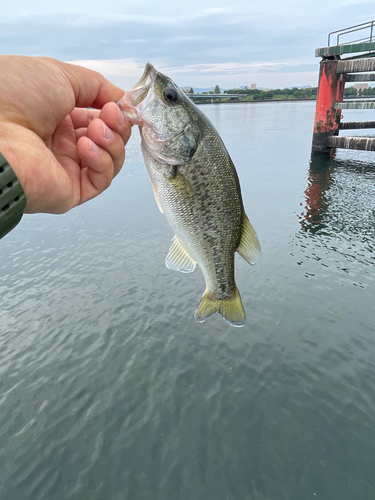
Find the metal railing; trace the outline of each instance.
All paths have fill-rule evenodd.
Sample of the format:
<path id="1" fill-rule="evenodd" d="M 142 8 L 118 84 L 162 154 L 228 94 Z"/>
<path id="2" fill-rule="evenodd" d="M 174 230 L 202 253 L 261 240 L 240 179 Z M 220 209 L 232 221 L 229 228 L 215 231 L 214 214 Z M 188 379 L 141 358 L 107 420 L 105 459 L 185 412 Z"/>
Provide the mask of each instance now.
<path id="1" fill-rule="evenodd" d="M 360 31 L 365 30 L 369 30 L 369 34 L 368 36 L 347 42 L 342 43 L 341 45 L 345 45 L 351 43 L 366 42 L 370 42 L 375 41 L 375 20 L 356 25 L 329 33 L 328 38 L 328 48 L 330 45 L 330 41 L 331 35 L 337 34 L 337 41 L 336 45 L 340 45 L 340 37 L 351 33 Z"/>

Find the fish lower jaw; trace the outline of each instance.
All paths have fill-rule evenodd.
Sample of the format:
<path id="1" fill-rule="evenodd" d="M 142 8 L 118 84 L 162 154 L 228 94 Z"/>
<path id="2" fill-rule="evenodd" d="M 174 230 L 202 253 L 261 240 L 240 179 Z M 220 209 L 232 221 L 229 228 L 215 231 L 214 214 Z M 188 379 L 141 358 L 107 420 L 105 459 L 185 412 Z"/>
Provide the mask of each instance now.
<path id="1" fill-rule="evenodd" d="M 126 110 L 120 108 L 125 117 L 130 121 L 132 125 L 137 125 L 141 127 L 143 126 L 143 121 L 139 116 L 138 112 L 135 108 L 133 109 L 129 108 L 125 109 Z"/>
<path id="2" fill-rule="evenodd" d="M 129 103 L 126 98 L 126 93 L 125 96 L 119 101 L 117 103 L 121 111 L 128 120 L 134 125 L 144 126 L 143 125 L 143 121 L 140 116 L 139 111 L 136 107 Z"/>

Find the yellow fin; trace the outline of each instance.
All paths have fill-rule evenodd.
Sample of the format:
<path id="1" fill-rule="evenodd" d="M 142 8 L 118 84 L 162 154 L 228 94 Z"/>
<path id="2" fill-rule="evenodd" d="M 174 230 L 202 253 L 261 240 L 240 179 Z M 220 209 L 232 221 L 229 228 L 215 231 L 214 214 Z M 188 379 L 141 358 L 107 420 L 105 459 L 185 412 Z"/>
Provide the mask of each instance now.
<path id="1" fill-rule="evenodd" d="M 244 326 L 246 316 L 238 289 L 235 287 L 232 296 L 225 299 L 217 299 L 207 288 L 203 295 L 200 303 L 195 313 L 195 319 L 199 322 L 204 322 L 208 317 L 217 312 L 221 315 L 226 322 L 235 327 L 240 327 Z"/>
<path id="2" fill-rule="evenodd" d="M 160 203 L 158 194 L 154 183 L 152 179 L 151 180 L 152 186 L 155 199 L 155 200 L 160 211 L 163 215 L 163 211 Z"/>
<path id="3" fill-rule="evenodd" d="M 243 222 L 243 229 L 240 243 L 236 250 L 248 263 L 252 265 L 256 263 L 259 259 L 261 250 L 258 238 L 254 229 L 249 221 L 248 217 L 244 213 Z"/>
<path id="4" fill-rule="evenodd" d="M 170 248 L 167 256 L 165 262 L 166 267 L 169 269 L 185 273 L 189 273 L 194 271 L 196 263 L 189 255 L 183 247 L 176 236 L 172 238 L 173 243 Z"/>

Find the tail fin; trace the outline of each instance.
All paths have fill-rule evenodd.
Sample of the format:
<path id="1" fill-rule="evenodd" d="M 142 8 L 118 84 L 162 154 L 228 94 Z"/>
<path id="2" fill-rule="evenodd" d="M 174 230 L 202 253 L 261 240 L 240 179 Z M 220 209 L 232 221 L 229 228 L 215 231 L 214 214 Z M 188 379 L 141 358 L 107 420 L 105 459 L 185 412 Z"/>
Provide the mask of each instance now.
<path id="1" fill-rule="evenodd" d="M 244 326 L 245 320 L 245 313 L 239 292 L 236 286 L 235 287 L 232 296 L 225 299 L 218 299 L 207 288 L 203 295 L 200 303 L 195 313 L 195 319 L 199 322 L 204 322 L 208 317 L 217 312 L 221 315 L 226 322 L 235 327 L 240 327 Z"/>

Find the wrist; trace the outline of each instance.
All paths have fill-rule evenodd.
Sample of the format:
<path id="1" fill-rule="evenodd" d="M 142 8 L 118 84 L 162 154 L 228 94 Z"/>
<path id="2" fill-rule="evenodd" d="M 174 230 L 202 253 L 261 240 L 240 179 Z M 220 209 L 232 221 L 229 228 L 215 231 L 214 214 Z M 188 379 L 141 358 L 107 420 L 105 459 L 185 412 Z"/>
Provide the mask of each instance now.
<path id="1" fill-rule="evenodd" d="M 26 204 L 26 197 L 21 185 L 14 171 L 0 151 L 0 239 L 14 228 L 21 220 Z"/>

